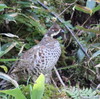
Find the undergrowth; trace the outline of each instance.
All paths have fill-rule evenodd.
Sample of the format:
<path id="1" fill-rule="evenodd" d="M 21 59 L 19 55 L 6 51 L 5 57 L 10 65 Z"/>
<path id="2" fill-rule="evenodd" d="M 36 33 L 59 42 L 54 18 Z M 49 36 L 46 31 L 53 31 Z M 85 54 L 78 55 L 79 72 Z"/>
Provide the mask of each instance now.
<path id="1" fill-rule="evenodd" d="M 45 5 L 49 7 L 50 11 L 46 10 L 40 6 L 36 0 L 15 0 L 11 1 L 7 0 L 1 0 L 0 3 L 0 71 L 7 73 L 8 71 L 14 63 L 22 53 L 23 52 L 35 45 L 41 40 L 44 34 L 47 30 L 52 24 L 54 22 L 51 20 L 55 18 L 48 12 L 54 12 L 59 13 L 61 18 L 65 19 L 64 24 L 60 24 L 62 23 L 58 22 L 61 26 L 66 32 L 65 33 L 61 38 L 62 54 L 59 61 L 57 65 L 58 70 L 66 86 L 76 86 L 78 83 L 80 87 L 79 89 L 74 87 L 69 87 L 69 89 L 64 89 L 64 91 L 60 90 L 60 93 L 54 86 L 50 85 L 46 85 L 44 94 L 43 99 L 62 99 L 60 98 L 69 96 L 71 98 L 75 99 L 79 99 L 79 94 L 84 94 L 84 92 L 92 94 L 92 92 L 95 93 L 95 89 L 99 86 L 100 80 L 100 69 L 99 71 L 100 65 L 100 17 L 98 17 L 100 12 L 100 4 L 99 0 L 77 0 L 79 1 L 71 0 L 73 1 L 67 0 L 68 1 L 64 0 L 59 1 L 55 0 L 46 0 L 48 1 L 41 0 Z M 77 43 L 73 38 L 69 30 L 65 29 L 64 25 L 65 23 L 74 33 L 78 40 L 81 44 L 86 52 L 87 53 L 89 54 L 90 58 L 88 59 L 80 47 Z M 27 97 L 29 96 L 29 91 L 25 86 L 21 89 L 25 89 L 23 91 L 25 92 Z M 53 77 L 56 83 L 60 88 L 61 86 L 56 76 L 55 78 L 53 74 Z M 8 99 L 14 99 L 11 96 L 0 94 L 0 96 L 2 96 L 6 99 L 8 96 Z M 70 91 L 74 90 L 74 92 L 73 93 Z M 60 13 L 64 11 L 62 14 Z M 98 93 L 92 95 L 94 95 L 94 96 Z M 65 11 L 63 10 L 66 9 Z M 98 98 L 93 98 L 96 99 Z"/>

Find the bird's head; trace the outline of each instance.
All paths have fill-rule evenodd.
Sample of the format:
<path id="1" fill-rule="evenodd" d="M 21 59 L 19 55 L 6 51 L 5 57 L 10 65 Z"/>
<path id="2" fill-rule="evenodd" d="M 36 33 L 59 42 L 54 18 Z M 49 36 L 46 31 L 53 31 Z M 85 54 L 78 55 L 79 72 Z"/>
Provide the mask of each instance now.
<path id="1" fill-rule="evenodd" d="M 53 38 L 59 35 L 60 33 L 64 32 L 60 27 L 58 24 L 54 23 L 47 32 L 46 35 L 47 36 L 49 36 Z"/>

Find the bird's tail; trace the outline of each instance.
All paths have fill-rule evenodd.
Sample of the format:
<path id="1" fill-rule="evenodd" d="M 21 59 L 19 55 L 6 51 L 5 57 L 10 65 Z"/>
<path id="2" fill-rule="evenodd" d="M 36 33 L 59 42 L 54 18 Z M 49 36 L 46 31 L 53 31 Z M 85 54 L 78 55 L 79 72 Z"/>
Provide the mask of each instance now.
<path id="1" fill-rule="evenodd" d="M 11 87 L 11 83 L 4 80 L 3 79 L 0 83 L 0 90 L 9 89 Z"/>
<path id="2" fill-rule="evenodd" d="M 18 83 L 8 75 L 1 72 L 0 73 L 0 78 L 5 79 L 1 81 L 0 84 L 0 90 L 2 90 L 8 88 L 8 86 L 11 86 L 11 84 L 15 86 L 15 87 L 19 87 Z"/>

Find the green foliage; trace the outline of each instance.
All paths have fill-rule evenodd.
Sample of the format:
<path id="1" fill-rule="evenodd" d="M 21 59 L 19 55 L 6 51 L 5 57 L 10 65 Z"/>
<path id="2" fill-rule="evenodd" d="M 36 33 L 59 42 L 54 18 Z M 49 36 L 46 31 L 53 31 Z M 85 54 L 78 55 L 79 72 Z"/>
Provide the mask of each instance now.
<path id="1" fill-rule="evenodd" d="M 98 34 L 100 33 L 100 31 L 95 29 L 87 29 L 81 26 L 76 26 L 76 28 L 82 30 L 86 32 L 92 32 Z"/>
<path id="2" fill-rule="evenodd" d="M 98 23 L 92 24 L 87 23 L 83 26 L 82 24 L 84 24 L 87 19 L 87 16 L 84 15 L 90 14 L 91 16 L 100 10 L 100 4 L 96 3 L 99 0 L 78 0 L 76 3 L 75 0 L 46 0 L 48 1 L 41 0 L 44 4 L 50 8 L 50 11 L 60 13 L 67 8 L 67 10 L 61 15 L 59 15 L 67 21 L 63 22 L 73 31 L 75 31 L 75 35 L 79 40 L 79 41 L 84 47 L 84 48 L 90 56 L 90 60 L 87 60 L 85 55 L 82 51 L 78 45 L 75 40 L 73 40 L 68 36 L 67 35 L 70 34 L 68 30 L 67 31 L 62 24 L 62 28 L 66 31 L 66 38 L 63 39 L 67 41 L 62 44 L 63 48 L 62 49 L 62 55 L 59 62 L 58 61 L 58 66 L 60 67 L 61 75 L 62 77 L 62 75 L 69 79 L 68 81 L 64 82 L 67 84 L 69 80 L 70 84 L 74 82 L 75 82 L 74 86 L 78 81 L 83 86 L 87 84 L 84 79 L 92 81 L 93 82 L 98 80 L 94 78 L 96 77 L 93 75 L 97 73 L 96 72 L 95 65 L 98 64 L 97 68 L 98 66 L 99 68 L 100 58 L 100 42 L 99 36 L 100 30 L 100 26 Z M 6 72 L 7 72 L 7 68 L 11 66 L 13 61 L 19 60 L 17 59 L 18 55 L 21 55 L 22 52 L 30 48 L 35 45 L 42 39 L 43 35 L 46 31 L 45 27 L 46 28 L 48 29 L 52 24 L 51 18 L 52 20 L 53 16 L 49 14 L 49 11 L 44 9 L 38 4 L 36 0 L 13 0 L 8 2 L 8 0 L 2 0 L 2 5 L 0 1 L 0 59 L 0 68 L 1 68 Z M 46 88 L 45 93 L 43 99 L 49 99 L 55 97 L 55 99 L 56 99 L 54 92 L 58 94 L 57 90 L 54 86 L 46 85 Z M 26 98 L 30 99 L 30 91 L 32 94 L 32 90 L 33 86 L 27 85 L 29 86 L 24 86 L 20 91 L 24 93 Z M 2 97 L 6 99 L 7 95 L 2 94 Z M 91 66 L 91 59 L 94 63 L 94 65 L 95 66 Z M 77 10 L 72 10 L 73 6 Z M 84 12 L 82 16 L 80 12 Z M 96 17 L 94 21 L 96 22 L 97 21 Z M 86 20 L 82 21 L 85 17 L 86 19 Z M 42 91 L 40 96 L 43 94 Z M 90 90 L 89 88 L 87 92 Z M 90 21 L 92 22 L 91 18 Z M 79 93 L 78 91 L 75 92 Z M 76 15 L 73 14 L 76 13 Z M 72 20 L 75 19 L 74 21 Z M 84 91 L 86 90 L 85 88 Z"/>
<path id="3" fill-rule="evenodd" d="M 36 81 L 37 82 L 33 85 L 35 86 L 27 85 L 29 86 L 28 89 L 29 87 L 29 92 L 26 93 L 30 93 L 30 98 L 28 99 L 41 99 L 43 96 L 44 90 L 45 78 L 43 74 L 41 74 Z M 20 88 L 16 88 L 14 89 L 4 90 L 0 90 L 1 93 L 4 93 L 12 96 L 16 98 L 14 99 L 27 99 L 25 95 L 24 96 L 25 92 L 23 95 L 23 93 Z M 24 89 L 26 88 L 27 87 L 26 85 Z M 2 95 L 3 98 L 5 95 Z M 6 98 L 9 99 L 11 98 Z M 26 90 L 24 90 L 24 91 L 25 91 Z M 1 96 L 1 95 L 0 94 L 0 96 Z"/>
<path id="4" fill-rule="evenodd" d="M 44 89 L 45 79 L 43 74 L 42 73 L 36 81 L 31 92 L 31 99 L 41 99 L 43 95 L 44 91 Z"/>
<path id="5" fill-rule="evenodd" d="M 13 43 L 9 43 L 4 45 L 0 48 L 1 49 L 0 53 L 0 57 L 1 57 L 5 54 L 9 52 L 12 48 L 16 46 L 17 43 L 15 42 L 11 42 Z"/>
<path id="6" fill-rule="evenodd" d="M 96 1 L 94 0 L 87 0 L 86 5 L 87 6 L 75 5 L 75 9 L 82 12 L 87 13 L 91 15 L 95 13 L 95 12 L 100 10 L 100 5 L 97 5 L 96 7 Z"/>
<path id="7" fill-rule="evenodd" d="M 57 94 L 59 94 L 57 90 L 58 89 L 53 86 L 54 85 L 47 84 L 46 83 L 45 88 L 43 99 L 51 99 L 57 96 Z"/>
<path id="8" fill-rule="evenodd" d="M 82 89 L 74 87 L 71 87 L 65 90 L 66 92 L 71 98 L 76 99 L 88 99 L 86 98 L 91 99 L 99 99 L 99 96 L 98 96 L 96 91 L 94 91 L 90 88 L 84 88 Z"/>
<path id="9" fill-rule="evenodd" d="M 4 11 L 4 8 L 8 8 L 10 8 L 6 6 L 8 5 L 4 4 L 0 4 L 0 11 Z"/>
<path id="10" fill-rule="evenodd" d="M 8 68 L 6 66 L 0 65 L 0 68 L 2 68 L 6 74 L 8 72 Z"/>
<path id="11" fill-rule="evenodd" d="M 92 56 L 90 60 L 96 57 L 100 57 L 100 50 L 99 50 L 95 52 Z"/>
<path id="12" fill-rule="evenodd" d="M 84 60 L 85 55 L 81 49 L 78 49 L 77 54 L 78 62 L 82 62 L 83 58 Z"/>
<path id="13" fill-rule="evenodd" d="M 1 30 L 3 29 L 3 31 L 3 33 L 0 33 L 0 57 L 6 57 L 6 59 L 6 60 L 0 60 L 6 64 L 8 63 L 9 59 L 7 59 L 7 58 L 11 57 L 9 58 L 13 58 L 9 61 L 14 61 L 13 57 L 14 58 L 17 56 L 9 55 L 11 53 L 11 49 L 13 54 L 14 54 L 18 53 L 23 45 L 25 45 L 25 48 L 28 49 L 32 47 L 32 46 L 36 44 L 35 41 L 36 40 L 40 40 L 44 33 L 46 32 L 45 25 L 43 26 L 38 19 L 39 19 L 41 15 L 46 17 L 47 15 L 44 10 L 42 14 L 41 10 L 42 11 L 43 10 L 38 7 L 34 5 L 35 0 L 34 2 L 26 1 L 28 2 L 22 1 L 14 1 L 12 2 L 4 2 L 7 4 L 0 4 L 1 9 L 0 11 L 2 11 L 0 17 L 0 27 L 2 27 Z M 23 40 L 21 39 L 26 39 L 25 43 L 23 44 Z M 25 13 L 23 9 L 26 9 L 26 11 Z M 5 7 L 6 9 L 7 9 L 6 12 L 5 14 Z M 34 16 L 34 15 L 36 15 L 35 19 Z M 11 30 L 10 34 L 9 31 L 9 30 Z M 7 7 L 9 6 L 13 6 L 11 7 Z M 41 12 L 40 14 L 37 12 Z M 4 32 L 4 31 L 6 31 L 8 32 Z M 13 48 L 15 47 L 16 49 Z M 8 10 L 7 8 L 9 8 Z M 2 13 L 3 11 L 4 13 Z M 6 28 L 4 29 L 2 28 Z M 30 8 L 27 8 L 28 7 Z"/>
<path id="14" fill-rule="evenodd" d="M 14 99 L 26 99 L 26 98 L 23 94 L 19 88 L 14 88 L 16 89 L 7 90 L 3 90 L 1 91 L 0 89 L 0 92 L 10 95 L 14 97 L 16 98 Z"/>
<path id="15" fill-rule="evenodd" d="M 18 83 L 13 79 L 9 76 L 1 72 L 0 73 L 0 78 L 6 80 L 11 83 L 17 88 L 19 87 Z"/>
<path id="16" fill-rule="evenodd" d="M 4 62 L 11 61 L 16 61 L 20 59 L 0 59 L 0 62 Z"/>

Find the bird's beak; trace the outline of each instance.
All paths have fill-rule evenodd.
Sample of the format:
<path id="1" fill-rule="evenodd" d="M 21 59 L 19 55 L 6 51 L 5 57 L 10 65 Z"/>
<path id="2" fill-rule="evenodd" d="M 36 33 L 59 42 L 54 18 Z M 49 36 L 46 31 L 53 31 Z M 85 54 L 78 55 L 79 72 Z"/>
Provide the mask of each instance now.
<path id="1" fill-rule="evenodd" d="M 65 32 L 62 28 L 61 31 L 61 33 L 64 33 Z"/>

